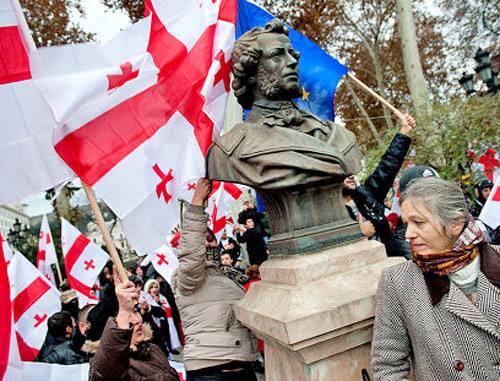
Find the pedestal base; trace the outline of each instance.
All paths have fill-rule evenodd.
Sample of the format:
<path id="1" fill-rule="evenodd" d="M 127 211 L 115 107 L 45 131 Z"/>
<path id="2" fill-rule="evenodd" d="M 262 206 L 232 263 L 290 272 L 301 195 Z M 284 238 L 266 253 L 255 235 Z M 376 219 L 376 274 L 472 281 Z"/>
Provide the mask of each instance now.
<path id="1" fill-rule="evenodd" d="M 235 308 L 236 317 L 265 341 L 267 381 L 334 380 L 362 380 L 361 373 L 363 369 L 369 370 L 370 348 L 375 310 L 375 297 L 378 281 L 383 269 L 402 262 L 404 258 L 387 258 L 384 246 L 378 242 L 363 240 L 357 242 L 308 254 L 278 257 L 272 256 L 260 267 L 262 281 L 252 284 L 248 293 Z"/>

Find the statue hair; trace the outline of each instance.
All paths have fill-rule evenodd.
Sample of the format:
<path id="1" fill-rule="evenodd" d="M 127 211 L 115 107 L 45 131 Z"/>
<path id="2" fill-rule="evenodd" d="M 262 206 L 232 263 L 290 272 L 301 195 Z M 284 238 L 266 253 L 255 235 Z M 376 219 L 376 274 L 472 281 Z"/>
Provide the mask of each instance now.
<path id="1" fill-rule="evenodd" d="M 244 33 L 235 43 L 232 54 L 232 71 L 234 78 L 232 82 L 232 87 L 236 97 L 244 109 L 250 110 L 254 100 L 252 87 L 248 82 L 249 78 L 257 75 L 257 71 L 260 59 L 262 55 L 262 51 L 257 42 L 258 36 L 267 33 L 280 33 L 288 36 L 288 28 L 279 19 L 273 19 L 266 24 L 265 27 L 256 27 Z"/>
<path id="2" fill-rule="evenodd" d="M 402 205 L 407 200 L 415 201 L 422 204 L 433 214 L 438 217 L 444 231 L 453 225 L 459 223 L 467 223 L 469 219 L 469 214 L 467 202 L 461 189 L 458 185 L 435 177 L 426 177 L 424 178 L 418 178 L 411 181 L 401 196 L 400 203 Z"/>

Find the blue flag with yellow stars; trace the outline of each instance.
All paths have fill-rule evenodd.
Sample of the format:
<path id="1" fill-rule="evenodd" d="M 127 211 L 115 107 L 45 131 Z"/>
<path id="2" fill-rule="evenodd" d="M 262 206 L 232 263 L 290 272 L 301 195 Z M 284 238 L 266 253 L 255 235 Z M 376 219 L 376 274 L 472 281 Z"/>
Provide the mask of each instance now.
<path id="1" fill-rule="evenodd" d="M 335 59 L 327 54 L 324 50 L 300 33 L 294 30 L 288 25 L 289 31 L 289 39 L 294 49 L 300 52 L 299 69 L 300 82 L 302 90 L 302 97 L 294 100 L 298 103 L 299 107 L 312 113 L 324 120 L 334 120 L 333 103 L 336 88 L 341 77 L 348 72 L 348 68 L 341 64 Z M 239 38 L 242 34 L 256 26 L 264 27 L 266 23 L 276 17 L 257 5 L 246 0 L 237 0 L 238 9 L 237 14 L 236 37 Z"/>

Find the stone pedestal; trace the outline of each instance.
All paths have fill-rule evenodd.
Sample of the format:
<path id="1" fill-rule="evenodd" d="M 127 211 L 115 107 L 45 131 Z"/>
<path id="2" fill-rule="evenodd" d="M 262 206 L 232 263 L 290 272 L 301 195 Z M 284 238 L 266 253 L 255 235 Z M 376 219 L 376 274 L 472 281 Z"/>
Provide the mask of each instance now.
<path id="1" fill-rule="evenodd" d="M 353 243 L 309 253 L 284 256 L 271 256 L 260 268 L 262 281 L 252 284 L 248 293 L 235 309 L 237 318 L 265 341 L 266 369 L 266 381 L 339 380 L 362 380 L 362 369 L 369 371 L 370 349 L 375 311 L 375 297 L 378 281 L 383 269 L 402 262 L 404 258 L 387 258 L 384 246 L 377 242 L 364 239 Z"/>

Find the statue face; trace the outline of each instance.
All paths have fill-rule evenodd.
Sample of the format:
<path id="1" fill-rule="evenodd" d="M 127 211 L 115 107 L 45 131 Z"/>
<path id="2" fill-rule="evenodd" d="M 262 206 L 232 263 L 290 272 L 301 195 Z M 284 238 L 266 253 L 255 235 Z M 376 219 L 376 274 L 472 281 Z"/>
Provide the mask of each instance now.
<path id="1" fill-rule="evenodd" d="M 273 100 L 288 100 L 300 96 L 300 88 L 298 66 L 299 53 L 294 50 L 287 36 L 283 34 L 271 33 L 266 33 L 258 37 L 259 45 L 263 52 L 259 64 L 257 78 L 257 85 L 262 94 L 267 98 Z"/>

